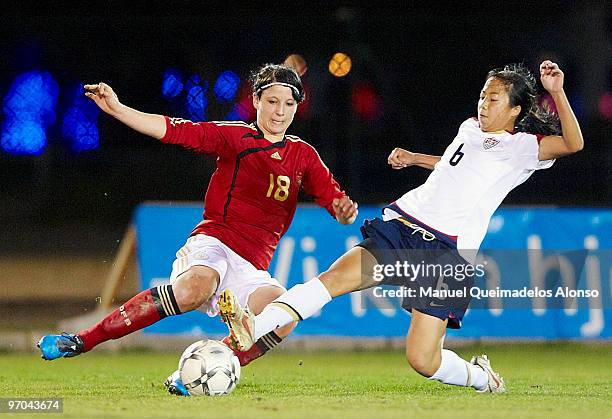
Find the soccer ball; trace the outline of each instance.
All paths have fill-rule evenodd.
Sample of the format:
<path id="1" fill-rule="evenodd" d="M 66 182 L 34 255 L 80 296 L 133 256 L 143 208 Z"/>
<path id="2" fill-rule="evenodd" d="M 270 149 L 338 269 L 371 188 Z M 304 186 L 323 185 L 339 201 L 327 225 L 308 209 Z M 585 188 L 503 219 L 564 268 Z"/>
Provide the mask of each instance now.
<path id="1" fill-rule="evenodd" d="M 205 395 L 210 396 L 218 396 L 230 394 L 236 386 L 240 378 L 240 364 L 238 359 L 230 348 L 221 342 L 212 340 L 200 340 L 187 347 L 180 358 L 178 367 L 181 380 L 190 395 L 195 396 Z"/>

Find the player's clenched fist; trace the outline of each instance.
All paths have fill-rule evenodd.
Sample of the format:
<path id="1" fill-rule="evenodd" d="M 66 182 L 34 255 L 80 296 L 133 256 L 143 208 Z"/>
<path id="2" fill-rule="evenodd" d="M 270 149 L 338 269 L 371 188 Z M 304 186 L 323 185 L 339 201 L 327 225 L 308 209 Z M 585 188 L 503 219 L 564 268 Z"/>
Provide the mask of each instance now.
<path id="1" fill-rule="evenodd" d="M 107 84 L 101 82 L 97 84 L 88 84 L 84 85 L 85 92 L 85 96 L 93 100 L 96 104 L 99 107 L 106 113 L 113 115 L 115 115 L 120 112 L 122 106 L 112 88 Z"/>
<path id="2" fill-rule="evenodd" d="M 564 73 L 559 67 L 557 63 L 551 62 L 550 60 L 546 60 L 541 63 L 540 68 L 540 72 L 541 82 L 543 86 L 549 93 L 553 93 L 558 92 L 563 89 L 564 77 Z"/>
<path id="3" fill-rule="evenodd" d="M 399 148 L 394 148 L 390 154 L 388 158 L 388 163 L 395 169 L 399 170 L 414 164 L 415 162 L 415 154 L 406 150 Z"/>

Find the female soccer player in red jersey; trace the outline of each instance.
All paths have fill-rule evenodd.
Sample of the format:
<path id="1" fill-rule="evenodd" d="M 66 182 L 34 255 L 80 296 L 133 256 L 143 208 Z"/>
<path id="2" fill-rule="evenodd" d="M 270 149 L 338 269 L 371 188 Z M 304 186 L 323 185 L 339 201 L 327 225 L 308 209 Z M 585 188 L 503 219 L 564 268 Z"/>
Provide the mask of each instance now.
<path id="1" fill-rule="evenodd" d="M 267 271 L 278 241 L 287 230 L 296 210 L 298 193 L 301 187 L 342 224 L 351 224 L 357 216 L 357 206 L 341 189 L 313 147 L 295 136 L 285 134 L 292 122 L 299 103 L 305 99 L 301 79 L 293 68 L 283 65 L 266 64 L 252 75 L 253 105 L 258 113 L 256 123 L 250 124 L 237 121 L 215 122 L 197 122 L 140 112 L 122 104 L 110 86 L 104 83 L 85 85 L 86 93 L 102 110 L 135 130 L 167 143 L 178 144 L 202 154 L 217 156 L 217 167 L 211 178 L 206 194 L 203 220 L 194 229 L 186 244 L 177 252 L 169 283 L 141 292 L 91 328 L 72 334 L 44 336 L 39 343 L 43 358 L 48 360 L 78 355 L 107 340 L 116 339 L 152 324 L 165 317 L 199 309 L 206 311 L 212 316 L 217 314 L 218 293 L 227 288 L 233 291 L 241 304 L 248 304 L 256 314 L 286 290 Z M 251 351 L 237 354 L 244 365 L 279 343 L 295 326 L 289 326 L 261 337 Z"/>
<path id="2" fill-rule="evenodd" d="M 540 66 L 540 78 L 543 86 L 554 99 L 558 115 L 548 113 L 538 105 L 533 74 L 519 64 L 489 71 L 478 102 L 478 117 L 463 121 L 456 137 L 442 156 L 428 156 L 397 148 L 389 155 L 388 162 L 394 170 L 416 165 L 430 169 L 432 173 L 423 185 L 408 192 L 384 209 L 382 219 L 367 220 L 361 230 L 365 240 L 343 255 L 325 272 L 307 283 L 296 285 L 255 316 L 243 309 L 230 291 L 221 294 L 221 317 L 227 320 L 234 345 L 246 349 L 260 336 L 283 325 L 310 317 L 336 296 L 382 284 L 402 285 L 415 291 L 415 297 L 405 297 L 402 306 L 413 313 L 406 341 L 406 356 L 410 365 L 423 376 L 447 384 L 472 387 L 481 392 L 504 392 L 504 381 L 493 371 L 486 355 L 475 357 L 469 362 L 443 347 L 446 328 L 460 328 L 470 297 L 445 298 L 420 294 L 420 290 L 461 290 L 466 284 L 459 276 L 420 275 L 414 283 L 397 273 L 376 281 L 380 267 L 393 267 L 398 261 L 418 265 L 467 267 L 475 255 L 486 233 L 490 218 L 508 193 L 526 180 L 537 170 L 549 168 L 557 158 L 573 154 L 583 148 L 583 139 L 580 128 L 563 89 L 564 75 L 556 63 L 545 61 Z"/>

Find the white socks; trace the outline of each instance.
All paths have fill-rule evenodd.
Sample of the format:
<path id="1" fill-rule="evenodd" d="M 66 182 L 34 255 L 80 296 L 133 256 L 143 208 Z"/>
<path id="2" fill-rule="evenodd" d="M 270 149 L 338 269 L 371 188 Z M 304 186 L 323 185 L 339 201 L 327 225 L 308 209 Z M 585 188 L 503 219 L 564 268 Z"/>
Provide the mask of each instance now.
<path id="1" fill-rule="evenodd" d="M 439 368 L 429 380 L 435 380 L 447 384 L 455 385 L 459 386 L 472 387 L 478 390 L 484 389 L 488 383 L 488 378 L 487 374 L 483 369 L 476 365 L 471 364 L 461 358 L 453 351 L 442 349 L 441 364 Z"/>
<path id="2" fill-rule="evenodd" d="M 332 297 L 319 279 L 316 277 L 311 280 L 303 284 L 296 285 L 279 297 L 273 302 L 264 308 L 260 314 L 254 317 L 254 337 L 256 341 L 262 336 L 275 329 L 286 325 L 292 322 L 306 319 L 318 312 L 324 305 L 331 301 Z"/>

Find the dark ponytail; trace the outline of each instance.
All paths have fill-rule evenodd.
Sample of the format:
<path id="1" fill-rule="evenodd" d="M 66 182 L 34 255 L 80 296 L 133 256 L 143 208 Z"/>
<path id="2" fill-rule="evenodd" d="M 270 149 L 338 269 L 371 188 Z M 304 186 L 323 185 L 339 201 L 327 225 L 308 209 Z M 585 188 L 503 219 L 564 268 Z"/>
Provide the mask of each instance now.
<path id="1" fill-rule="evenodd" d="M 502 68 L 491 70 L 487 75 L 487 79 L 493 77 L 501 81 L 508 89 L 509 102 L 512 107 L 520 105 L 522 109 L 516 119 L 515 126 L 515 131 L 527 132 L 535 134 L 550 135 L 561 135 L 561 129 L 558 115 L 538 104 L 538 98 L 536 88 L 536 80 L 532 73 L 521 64 L 510 64 Z"/>

